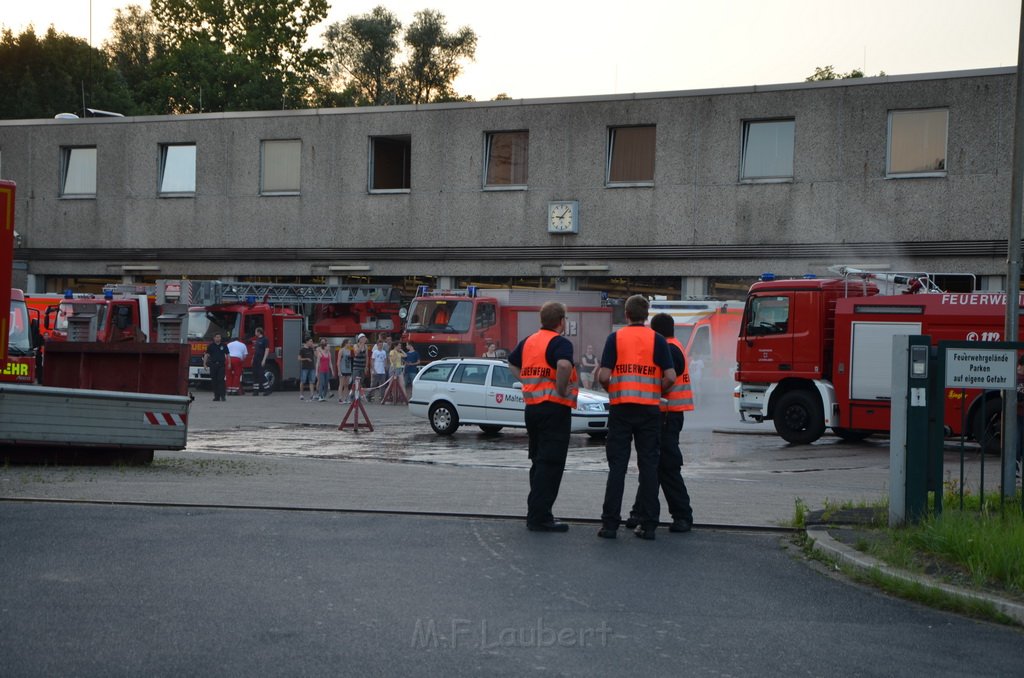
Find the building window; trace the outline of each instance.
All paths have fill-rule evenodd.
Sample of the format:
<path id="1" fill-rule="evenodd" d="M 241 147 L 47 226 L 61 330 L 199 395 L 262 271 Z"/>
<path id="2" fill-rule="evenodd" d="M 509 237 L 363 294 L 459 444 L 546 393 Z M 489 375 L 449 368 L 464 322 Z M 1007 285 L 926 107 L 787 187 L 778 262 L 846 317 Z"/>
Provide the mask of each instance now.
<path id="1" fill-rule="evenodd" d="M 525 187 L 528 182 L 528 148 L 529 134 L 526 130 L 515 132 L 493 132 L 486 135 L 486 168 L 485 187 Z"/>
<path id="2" fill-rule="evenodd" d="M 928 110 L 905 110 L 889 112 L 888 132 L 887 176 L 945 176 L 948 122 L 948 109 L 932 109 Z"/>
<path id="3" fill-rule="evenodd" d="M 62 151 L 61 170 L 61 195 L 67 197 L 96 197 L 96 175 L 97 151 L 95 147 L 63 147 Z"/>
<path id="4" fill-rule="evenodd" d="M 609 137 L 607 171 L 607 184 L 651 185 L 654 179 L 656 126 L 635 126 L 633 127 L 614 127 L 609 129 Z"/>
<path id="5" fill-rule="evenodd" d="M 370 156 L 370 190 L 377 192 L 408 192 L 411 187 L 411 136 L 395 136 L 393 137 L 377 137 L 371 138 Z"/>
<path id="6" fill-rule="evenodd" d="M 264 140 L 262 144 L 261 161 L 261 194 L 298 194 L 300 189 L 301 140 Z"/>
<path id="7" fill-rule="evenodd" d="M 160 185 L 159 193 L 164 194 L 195 194 L 196 158 L 196 144 L 165 144 L 160 147 Z"/>
<path id="8" fill-rule="evenodd" d="M 795 120 L 782 120 L 746 121 L 743 125 L 741 181 L 780 181 L 793 180 L 793 170 Z"/>

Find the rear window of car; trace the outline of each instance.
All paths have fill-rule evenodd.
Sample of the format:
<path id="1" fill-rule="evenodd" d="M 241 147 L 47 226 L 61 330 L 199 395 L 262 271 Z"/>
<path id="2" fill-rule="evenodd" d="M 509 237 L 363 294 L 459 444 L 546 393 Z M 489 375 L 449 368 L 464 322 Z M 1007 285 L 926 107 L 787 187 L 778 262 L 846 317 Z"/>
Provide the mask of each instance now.
<path id="1" fill-rule="evenodd" d="M 442 364 L 427 367 L 419 376 L 419 381 L 432 381 L 447 382 L 455 366 L 454 364 Z"/>
<path id="2" fill-rule="evenodd" d="M 505 366 L 495 366 L 491 378 L 491 384 L 493 387 L 508 388 L 512 388 L 515 381 L 509 369 Z"/>

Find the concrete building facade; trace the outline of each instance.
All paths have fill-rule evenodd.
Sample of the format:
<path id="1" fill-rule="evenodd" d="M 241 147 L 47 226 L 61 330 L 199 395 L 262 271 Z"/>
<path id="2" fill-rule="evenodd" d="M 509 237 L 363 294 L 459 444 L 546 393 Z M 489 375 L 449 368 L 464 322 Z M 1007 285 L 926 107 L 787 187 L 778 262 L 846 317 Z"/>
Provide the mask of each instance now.
<path id="1" fill-rule="evenodd" d="M 428 275 L 446 280 L 529 276 L 569 285 L 655 276 L 678 280 L 680 294 L 707 294 L 718 278 L 751 278 L 766 270 L 787 275 L 824 272 L 832 264 L 874 264 L 900 271 L 972 272 L 996 283 L 1005 270 L 1009 216 L 1015 70 L 1008 68 L 699 91 L 388 107 L 146 117 L 0 121 L 0 177 L 18 182 L 16 259 L 29 287 L 41 292 L 52 281 L 89 276 L 329 279 L 354 275 L 379 279 Z"/>

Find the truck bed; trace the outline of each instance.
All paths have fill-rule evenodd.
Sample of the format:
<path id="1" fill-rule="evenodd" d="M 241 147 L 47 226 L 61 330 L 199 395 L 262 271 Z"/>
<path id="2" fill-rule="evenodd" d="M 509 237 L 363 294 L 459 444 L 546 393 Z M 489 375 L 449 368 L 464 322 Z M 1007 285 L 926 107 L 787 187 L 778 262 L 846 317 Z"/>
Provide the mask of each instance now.
<path id="1" fill-rule="evenodd" d="M 144 450 L 180 450 L 186 447 L 188 410 L 191 400 L 189 396 L 62 388 L 32 385 L 0 384 L 0 457 L 5 450 L 27 447 Z"/>

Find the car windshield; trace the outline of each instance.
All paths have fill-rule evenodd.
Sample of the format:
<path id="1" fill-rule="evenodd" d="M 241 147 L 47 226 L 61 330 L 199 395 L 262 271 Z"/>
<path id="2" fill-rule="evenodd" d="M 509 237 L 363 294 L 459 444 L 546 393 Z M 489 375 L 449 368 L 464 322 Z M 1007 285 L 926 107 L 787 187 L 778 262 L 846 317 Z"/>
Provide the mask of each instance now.
<path id="1" fill-rule="evenodd" d="M 189 311 L 188 330 L 187 335 L 189 340 L 195 340 L 212 341 L 215 334 L 220 333 L 225 340 L 240 336 L 238 330 L 239 312 L 226 312 L 210 311 L 203 309 L 197 309 Z"/>
<path id="2" fill-rule="evenodd" d="M 472 319 L 473 302 L 469 300 L 461 300 L 422 298 L 413 301 L 410 307 L 407 330 L 414 331 L 429 331 L 453 333 L 464 333 L 469 331 Z"/>

